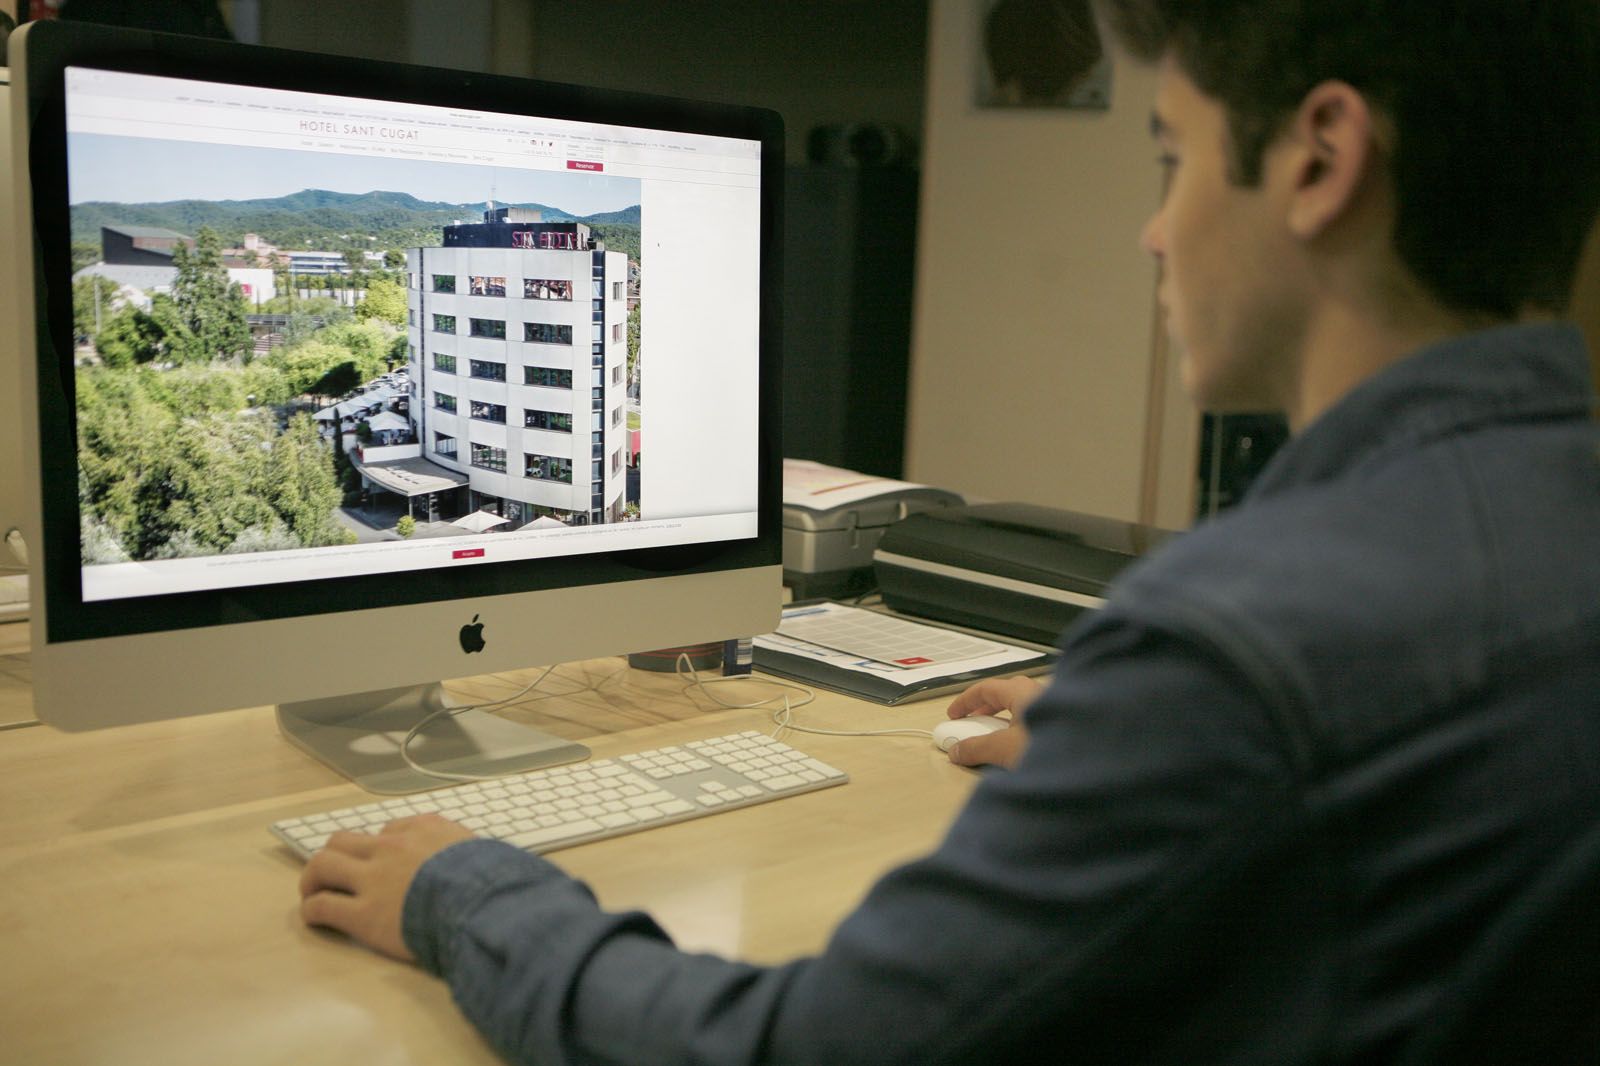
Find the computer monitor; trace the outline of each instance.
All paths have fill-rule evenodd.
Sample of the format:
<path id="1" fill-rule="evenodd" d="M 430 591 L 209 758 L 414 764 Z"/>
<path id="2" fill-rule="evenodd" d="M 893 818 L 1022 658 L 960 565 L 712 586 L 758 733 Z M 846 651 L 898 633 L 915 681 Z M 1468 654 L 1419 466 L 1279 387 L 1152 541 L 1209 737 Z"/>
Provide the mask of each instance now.
<path id="1" fill-rule="evenodd" d="M 780 601 L 778 396 L 781 120 L 765 111 L 75 24 L 36 23 L 11 38 L 16 294 L 5 358 L 19 360 L 32 583 L 32 666 L 38 717 L 66 731 L 275 703 L 285 734 L 377 792 L 439 785 L 397 765 L 395 737 L 440 699 L 438 680 L 751 634 L 775 628 Z M 447 772 L 493 772 L 582 756 L 583 750 L 490 717 L 448 719 L 419 738 L 418 761 Z"/>

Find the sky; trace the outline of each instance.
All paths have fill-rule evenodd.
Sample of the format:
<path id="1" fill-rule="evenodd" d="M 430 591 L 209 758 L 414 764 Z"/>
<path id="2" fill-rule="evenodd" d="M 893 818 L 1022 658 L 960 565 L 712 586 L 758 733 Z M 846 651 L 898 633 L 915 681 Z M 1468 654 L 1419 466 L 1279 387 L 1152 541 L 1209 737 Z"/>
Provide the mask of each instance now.
<path id="1" fill-rule="evenodd" d="M 69 202 L 159 203 L 188 199 L 212 201 L 272 198 L 314 188 L 349 193 L 380 191 L 404 192 L 426 201 L 477 203 L 492 197 L 497 203 L 540 203 L 581 217 L 640 204 L 640 179 L 599 174 L 532 170 L 91 134 L 74 134 L 69 137 Z"/>

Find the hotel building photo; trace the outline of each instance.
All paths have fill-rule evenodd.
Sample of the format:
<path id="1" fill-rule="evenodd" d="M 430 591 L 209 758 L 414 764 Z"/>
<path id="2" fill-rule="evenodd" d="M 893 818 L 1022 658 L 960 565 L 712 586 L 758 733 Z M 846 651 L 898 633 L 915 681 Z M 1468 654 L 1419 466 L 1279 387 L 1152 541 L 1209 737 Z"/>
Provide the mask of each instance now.
<path id="1" fill-rule="evenodd" d="M 489 206 L 481 222 L 445 226 L 442 246 L 408 250 L 408 352 L 412 397 L 410 417 L 425 458 L 468 477 L 468 510 L 488 510 L 516 528 L 545 517 L 576 526 L 621 521 L 625 509 L 628 274 L 627 255 L 606 250 L 583 222 L 544 222 L 538 210 Z"/>

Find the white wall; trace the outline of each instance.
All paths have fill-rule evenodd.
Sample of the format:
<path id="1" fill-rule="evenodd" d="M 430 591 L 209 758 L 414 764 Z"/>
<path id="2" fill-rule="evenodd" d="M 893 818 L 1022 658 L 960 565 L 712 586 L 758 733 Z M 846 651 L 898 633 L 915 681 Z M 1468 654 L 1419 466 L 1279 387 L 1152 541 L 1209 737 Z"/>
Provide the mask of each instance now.
<path id="1" fill-rule="evenodd" d="M 1155 344 L 1154 263 L 1138 246 L 1138 232 L 1159 200 L 1160 177 L 1147 127 L 1155 80 L 1149 69 L 1117 56 L 1110 111 L 979 110 L 974 102 L 981 44 L 978 5 L 966 0 L 932 0 L 930 14 L 923 180 L 907 438 L 907 477 L 992 499 L 1018 500 L 1172 527 L 1187 526 L 1191 513 L 1197 420 Z"/>

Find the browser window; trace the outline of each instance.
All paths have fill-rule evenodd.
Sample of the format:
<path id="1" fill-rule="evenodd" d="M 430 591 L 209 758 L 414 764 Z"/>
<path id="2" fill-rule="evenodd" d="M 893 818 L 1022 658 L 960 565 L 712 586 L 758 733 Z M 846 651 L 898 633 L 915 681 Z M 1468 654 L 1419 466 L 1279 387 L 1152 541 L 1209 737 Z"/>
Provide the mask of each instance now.
<path id="1" fill-rule="evenodd" d="M 754 537 L 756 530 L 761 144 L 748 140 L 71 67 L 67 72 L 68 175 L 73 248 L 79 479 L 85 601 Z"/>

